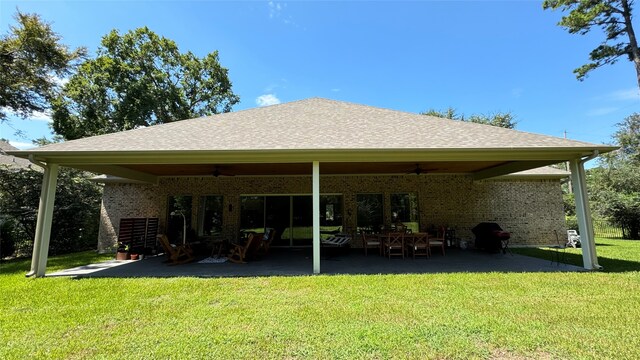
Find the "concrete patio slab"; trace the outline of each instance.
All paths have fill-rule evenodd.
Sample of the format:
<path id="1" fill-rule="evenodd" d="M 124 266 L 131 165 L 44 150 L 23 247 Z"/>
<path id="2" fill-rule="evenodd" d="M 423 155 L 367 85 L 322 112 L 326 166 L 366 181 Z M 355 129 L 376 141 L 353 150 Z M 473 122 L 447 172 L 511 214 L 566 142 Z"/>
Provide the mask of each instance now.
<path id="1" fill-rule="evenodd" d="M 321 274 L 413 274 L 475 272 L 564 272 L 582 271 L 582 268 L 570 265 L 553 263 L 547 260 L 512 254 L 493 254 L 472 250 L 464 250 L 453 249 L 448 251 L 445 257 L 437 253 L 428 259 L 394 258 L 390 259 L 375 255 L 364 256 L 361 251 L 354 249 L 347 253 L 329 257 L 323 254 L 321 265 Z M 173 266 L 164 263 L 165 256 L 151 257 L 136 261 L 110 261 L 103 263 L 88 265 L 49 274 L 46 276 L 69 276 L 81 278 L 114 277 L 243 277 L 266 276 L 295 276 L 312 274 L 312 266 L 311 249 L 274 249 L 267 258 L 242 264 L 237 264 L 228 262 L 202 264 L 195 262 Z"/>

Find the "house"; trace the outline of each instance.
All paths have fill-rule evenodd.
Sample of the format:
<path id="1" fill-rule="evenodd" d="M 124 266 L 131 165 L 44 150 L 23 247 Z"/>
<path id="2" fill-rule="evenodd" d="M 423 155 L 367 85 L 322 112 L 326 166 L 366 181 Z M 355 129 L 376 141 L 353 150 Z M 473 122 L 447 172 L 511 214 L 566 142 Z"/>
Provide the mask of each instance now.
<path id="1" fill-rule="evenodd" d="M 0 166 L 4 166 L 9 169 L 25 169 L 30 168 L 32 164 L 27 160 L 10 155 L 7 154 L 7 151 L 14 151 L 18 149 L 7 142 L 3 140 L 0 140 Z"/>
<path id="2" fill-rule="evenodd" d="M 560 180 L 568 174 L 545 166 L 568 160 L 574 185 L 581 233 L 587 240 L 583 249 L 584 267 L 590 269 L 598 267 L 586 194 L 583 163 L 599 153 L 611 151 L 612 147 L 472 123 L 463 122 L 319 98 L 222 114 L 53 144 L 30 150 L 9 152 L 18 157 L 27 158 L 46 169 L 31 274 L 43 275 L 44 271 L 58 166 L 67 166 L 110 175 L 105 178 L 99 242 L 101 249 L 114 248 L 120 218 L 137 217 L 159 217 L 161 229 L 173 228 L 171 213 L 185 215 L 184 221 L 202 237 L 217 233 L 230 237 L 242 229 L 276 228 L 279 234 L 276 246 L 312 246 L 314 250 L 313 272 L 320 272 L 319 246 L 322 232 L 346 228 L 371 227 L 401 221 L 417 230 L 437 225 L 445 225 L 456 230 L 456 236 L 471 239 L 471 227 L 482 221 L 494 221 L 513 233 L 513 242 L 521 244 L 556 243 L 555 233 L 565 234 Z"/>

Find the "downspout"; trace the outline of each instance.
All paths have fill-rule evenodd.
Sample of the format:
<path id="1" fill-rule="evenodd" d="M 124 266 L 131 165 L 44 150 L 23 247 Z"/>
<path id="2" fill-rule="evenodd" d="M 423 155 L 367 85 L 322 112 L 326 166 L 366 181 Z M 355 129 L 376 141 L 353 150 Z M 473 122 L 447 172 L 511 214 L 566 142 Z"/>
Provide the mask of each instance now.
<path id="1" fill-rule="evenodd" d="M 591 155 L 589 155 L 578 161 L 582 165 L 587 162 L 593 159 L 599 155 L 599 150 L 594 150 Z"/>

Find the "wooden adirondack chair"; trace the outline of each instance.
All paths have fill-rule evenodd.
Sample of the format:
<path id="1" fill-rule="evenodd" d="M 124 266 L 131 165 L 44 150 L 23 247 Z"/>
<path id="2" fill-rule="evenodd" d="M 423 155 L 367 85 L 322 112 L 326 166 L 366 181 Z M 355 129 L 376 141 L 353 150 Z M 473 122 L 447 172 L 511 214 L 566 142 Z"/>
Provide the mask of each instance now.
<path id="1" fill-rule="evenodd" d="M 161 234 L 156 236 L 158 240 L 162 246 L 166 255 L 167 255 L 167 260 L 170 264 L 168 265 L 174 265 L 186 263 L 194 260 L 193 252 L 191 248 L 188 244 L 182 245 L 171 245 L 166 235 Z"/>
<path id="2" fill-rule="evenodd" d="M 259 234 L 251 233 L 247 240 L 244 244 L 232 244 L 232 248 L 228 256 L 228 260 L 235 263 L 246 263 L 247 258 L 252 257 L 262 244 L 263 234 Z"/>
<path id="3" fill-rule="evenodd" d="M 257 251 L 260 255 L 264 255 L 264 256 L 268 255 L 270 247 L 271 242 L 273 241 L 276 234 L 276 230 L 272 228 L 268 228 L 264 235 L 260 245 Z"/>

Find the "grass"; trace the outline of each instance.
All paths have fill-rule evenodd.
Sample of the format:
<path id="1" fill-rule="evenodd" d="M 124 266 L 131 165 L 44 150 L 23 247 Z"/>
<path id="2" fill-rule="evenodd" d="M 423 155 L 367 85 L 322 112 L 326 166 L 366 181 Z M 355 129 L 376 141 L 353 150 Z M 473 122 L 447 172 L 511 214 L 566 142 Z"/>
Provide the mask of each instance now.
<path id="1" fill-rule="evenodd" d="M 598 255 L 599 264 L 604 267 L 603 271 L 611 273 L 615 272 L 632 271 L 640 271 L 640 241 L 634 240 L 621 240 L 602 238 L 596 238 L 596 251 Z M 536 257 L 544 259 L 551 259 L 555 250 L 542 248 L 514 248 L 512 251 L 519 254 Z M 565 263 L 577 266 L 582 266 L 583 262 L 581 249 L 567 248 L 564 253 Z"/>
<path id="2" fill-rule="evenodd" d="M 534 358 L 551 359 L 602 358 L 631 359 L 640 357 L 640 271 L 640 242 L 599 239 L 598 253 L 607 272 L 579 273 L 472 273 L 411 275 L 315 276 L 206 279 L 194 278 L 71 279 L 67 278 L 26 279 L 29 261 L 13 261 L 0 266 L 0 359 L 42 358 L 249 358 L 253 359 L 288 358 L 362 358 L 515 359 Z M 55 270 L 101 259 L 94 253 L 51 258 L 49 269 Z"/>

